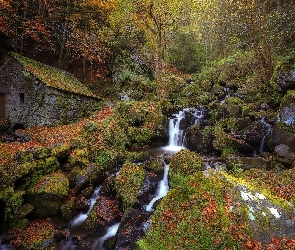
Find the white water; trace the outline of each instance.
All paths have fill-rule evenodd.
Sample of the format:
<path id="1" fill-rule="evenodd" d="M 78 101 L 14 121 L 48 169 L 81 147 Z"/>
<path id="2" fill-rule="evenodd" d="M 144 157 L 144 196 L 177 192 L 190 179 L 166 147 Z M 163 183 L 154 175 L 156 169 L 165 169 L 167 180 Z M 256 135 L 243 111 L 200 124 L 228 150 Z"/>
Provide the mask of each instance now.
<path id="1" fill-rule="evenodd" d="M 156 195 L 146 207 L 146 211 L 152 211 L 153 204 L 158 200 L 164 197 L 168 192 L 169 191 L 168 178 L 169 165 L 165 165 L 164 170 L 164 174 L 163 178 L 159 183 L 158 188 L 156 194 Z"/>
<path id="2" fill-rule="evenodd" d="M 181 130 L 180 128 L 180 124 L 181 120 L 185 119 L 186 114 L 190 113 L 190 114 L 194 119 L 194 124 L 196 124 L 200 123 L 204 116 L 205 107 L 200 107 L 200 109 L 185 109 L 173 115 L 174 117 L 169 120 L 169 142 L 168 146 L 165 147 L 165 150 L 177 152 L 178 151 L 185 148 L 186 144 L 185 130 Z"/>
<path id="3" fill-rule="evenodd" d="M 95 243 L 92 248 L 94 250 L 102 250 L 103 248 L 104 241 L 109 238 L 115 236 L 118 230 L 120 223 L 118 223 L 109 227 L 106 234 L 98 240 Z"/>
<path id="4" fill-rule="evenodd" d="M 88 213 L 82 213 L 80 214 L 69 223 L 70 227 L 74 227 L 82 224 L 83 223 L 84 223 L 92 209 L 99 195 L 99 193 L 101 186 L 99 186 L 93 193 L 90 199 L 90 206 L 87 212 Z"/>
<path id="5" fill-rule="evenodd" d="M 266 129 L 266 132 L 264 136 L 262 137 L 259 149 L 260 154 L 262 152 L 265 152 L 265 139 L 268 134 L 269 133 L 271 129 L 271 125 L 265 122 L 265 118 L 263 117 L 261 120 L 261 121 L 264 125 Z"/>
<path id="6" fill-rule="evenodd" d="M 174 115 L 177 117 L 175 118 L 171 118 L 169 121 L 169 147 L 182 146 L 183 146 L 183 133 L 184 131 L 179 129 L 180 122 L 184 117 L 185 114 L 184 111 L 179 111 L 179 113 Z"/>

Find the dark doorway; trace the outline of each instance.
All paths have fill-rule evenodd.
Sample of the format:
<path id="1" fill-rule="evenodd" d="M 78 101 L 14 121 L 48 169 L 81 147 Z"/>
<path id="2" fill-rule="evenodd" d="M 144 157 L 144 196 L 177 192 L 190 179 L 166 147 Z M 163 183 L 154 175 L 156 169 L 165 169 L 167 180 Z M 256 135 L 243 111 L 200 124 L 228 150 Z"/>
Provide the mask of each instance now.
<path id="1" fill-rule="evenodd" d="M 5 93 L 0 93 L 0 118 L 5 118 Z"/>

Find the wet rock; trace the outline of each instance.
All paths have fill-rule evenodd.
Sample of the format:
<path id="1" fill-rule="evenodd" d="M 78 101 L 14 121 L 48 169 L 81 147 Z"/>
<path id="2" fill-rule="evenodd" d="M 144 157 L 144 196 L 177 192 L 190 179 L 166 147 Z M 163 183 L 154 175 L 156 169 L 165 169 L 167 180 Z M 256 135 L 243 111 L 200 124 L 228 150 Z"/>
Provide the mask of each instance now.
<path id="1" fill-rule="evenodd" d="M 73 170 L 72 179 L 71 177 L 72 182 L 73 180 L 75 181 L 75 185 L 74 186 L 77 190 L 77 191 L 81 190 L 91 183 L 94 183 L 102 181 L 105 177 L 105 172 L 103 167 L 91 164 L 87 167 L 82 169 L 78 167 L 75 167 Z"/>
<path id="2" fill-rule="evenodd" d="M 281 128 L 279 124 L 275 124 L 272 129 L 270 133 L 266 136 L 266 145 L 269 150 L 274 151 L 276 146 L 281 145 L 279 144 L 284 144 L 288 146 L 291 153 L 295 153 L 295 134 L 287 131 L 282 128 Z"/>
<path id="3" fill-rule="evenodd" d="M 90 201 L 85 198 L 86 197 L 80 196 L 79 196 L 76 201 L 76 209 L 78 210 L 87 211 L 89 209 L 90 205 Z"/>
<path id="4" fill-rule="evenodd" d="M 276 146 L 274 152 L 275 156 L 275 160 L 283 164 L 283 165 L 292 166 L 292 165 L 295 160 L 295 154 L 291 152 L 290 151 L 289 146 L 288 146 L 284 144 L 279 144 L 281 145 Z"/>
<path id="5" fill-rule="evenodd" d="M 188 150 L 189 149 L 195 151 L 199 153 L 207 153 L 212 152 L 213 148 L 213 136 L 212 127 L 208 126 L 204 127 L 202 127 L 198 124 L 193 126 L 192 126 L 187 129 L 185 135 Z"/>
<path id="6" fill-rule="evenodd" d="M 240 168 L 245 169 L 243 170 L 248 170 L 252 168 L 257 168 L 268 169 L 271 163 L 264 158 L 262 157 L 230 157 L 230 158 L 226 160 L 227 165 L 228 169 L 232 169 L 234 166 Z"/>
<path id="7" fill-rule="evenodd" d="M 280 121 L 285 124 L 289 126 L 290 127 L 295 128 L 295 103 L 291 103 L 283 107 L 280 113 Z"/>
<path id="8" fill-rule="evenodd" d="M 227 106 L 226 109 L 226 113 L 231 116 L 240 116 L 242 113 L 242 109 L 237 105 L 229 105 L 231 106 Z"/>
<path id="9" fill-rule="evenodd" d="M 107 197 L 103 196 L 99 196 L 97 200 L 86 221 L 85 225 L 86 229 L 92 232 L 97 232 L 101 237 L 104 233 L 104 228 L 113 225 L 116 221 L 117 223 L 122 216 L 122 213 L 119 207 L 119 203 L 117 200 L 113 200 Z"/>
<path id="10" fill-rule="evenodd" d="M 283 63 L 276 69 L 277 73 L 277 82 L 281 90 L 286 90 L 295 89 L 295 71 L 294 58 L 290 58 Z"/>
<path id="11" fill-rule="evenodd" d="M 146 164 L 146 170 L 151 171 L 155 172 L 153 173 L 160 175 L 158 174 L 163 174 L 164 170 L 164 166 L 162 160 L 161 160 L 158 158 L 151 158 Z"/>
<path id="12" fill-rule="evenodd" d="M 104 180 L 104 181 L 100 190 L 101 195 L 109 197 L 116 197 L 116 191 L 114 186 L 115 184 L 115 176 L 110 176 L 108 177 Z"/>
<path id="13" fill-rule="evenodd" d="M 46 217 L 57 215 L 60 213 L 60 209 L 63 203 L 64 199 L 67 195 L 69 191 L 69 181 L 62 173 L 56 172 L 57 173 L 50 174 L 46 176 L 36 180 L 32 186 L 26 190 L 26 195 L 28 202 L 34 206 L 33 212 L 35 216 L 43 218 L 48 218 Z"/>
<path id="14" fill-rule="evenodd" d="M 258 121 L 257 122 L 253 122 L 250 126 L 246 127 L 242 132 L 242 133 L 244 136 L 245 140 L 249 145 L 254 146 L 259 146 L 261 143 L 262 138 L 263 138 L 268 131 L 267 127 L 266 127 L 265 123 Z"/>
<path id="15" fill-rule="evenodd" d="M 161 176 L 155 174 L 150 172 L 148 172 L 145 177 L 143 185 L 140 190 L 137 198 L 138 200 L 139 206 L 143 208 L 145 205 L 149 203 L 149 202 L 153 197 L 157 189 L 159 181 L 161 180 Z"/>
<path id="16" fill-rule="evenodd" d="M 137 249 L 136 241 L 140 238 L 144 236 L 146 232 L 150 215 L 151 215 L 151 212 L 130 208 L 125 212 L 118 230 L 116 238 L 116 245 L 115 249 L 117 250 L 130 249 Z"/>
<path id="17" fill-rule="evenodd" d="M 9 135 L 5 135 L 1 137 L 1 141 L 4 142 L 8 143 L 13 142 L 28 142 L 32 139 L 31 138 L 29 135 L 16 132 L 14 133 L 13 133 Z"/>

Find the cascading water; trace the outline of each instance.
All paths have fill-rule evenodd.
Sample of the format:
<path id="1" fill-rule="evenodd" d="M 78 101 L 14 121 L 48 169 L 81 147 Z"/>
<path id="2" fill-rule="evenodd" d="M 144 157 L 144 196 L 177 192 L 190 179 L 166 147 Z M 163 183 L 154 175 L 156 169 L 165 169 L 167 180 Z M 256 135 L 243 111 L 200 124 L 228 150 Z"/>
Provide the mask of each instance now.
<path id="1" fill-rule="evenodd" d="M 261 140 L 259 149 L 259 153 L 264 152 L 265 152 L 265 139 L 266 137 L 269 133 L 271 129 L 271 125 L 266 122 L 265 123 L 265 118 L 262 118 L 261 121 L 264 125 L 265 129 L 266 127 L 266 132 L 264 136 L 263 136 Z"/>
<path id="2" fill-rule="evenodd" d="M 160 182 L 157 190 L 156 195 L 146 207 L 146 211 L 152 211 L 153 204 L 158 200 L 164 197 L 168 192 L 169 191 L 168 178 L 169 165 L 165 165 L 164 170 L 164 174 L 163 178 Z"/>
<path id="3" fill-rule="evenodd" d="M 169 145 L 167 146 L 172 147 L 183 146 L 183 133 L 184 131 L 179 129 L 180 123 L 180 122 L 184 117 L 184 111 L 181 111 L 177 114 L 175 114 L 175 118 L 171 118 L 169 121 Z"/>
<path id="4" fill-rule="evenodd" d="M 167 150 L 174 151 L 178 151 L 186 147 L 186 145 L 185 128 L 196 124 L 201 123 L 204 118 L 204 114 L 206 110 L 205 107 L 201 107 L 198 109 L 190 108 L 184 109 L 178 112 L 178 114 L 174 114 L 172 118 L 170 118 L 169 123 L 169 143 L 167 147 L 164 148 Z M 187 127 L 180 126 L 182 121 L 185 123 L 188 123 Z M 188 122 L 186 121 L 186 116 L 188 116 L 190 121 Z"/>
<path id="5" fill-rule="evenodd" d="M 110 238 L 116 235 L 117 232 L 120 225 L 120 223 L 116 223 L 118 224 L 115 224 L 109 227 L 106 234 L 95 242 L 93 245 L 92 249 L 95 250 L 104 250 L 103 245 L 106 239 Z"/>
<path id="6" fill-rule="evenodd" d="M 90 199 L 90 206 L 87 212 L 88 213 L 82 213 L 80 214 L 69 223 L 70 227 L 71 228 L 79 225 L 83 223 L 84 223 L 92 209 L 99 195 L 99 192 L 101 188 L 101 186 L 99 186 L 93 193 Z"/>

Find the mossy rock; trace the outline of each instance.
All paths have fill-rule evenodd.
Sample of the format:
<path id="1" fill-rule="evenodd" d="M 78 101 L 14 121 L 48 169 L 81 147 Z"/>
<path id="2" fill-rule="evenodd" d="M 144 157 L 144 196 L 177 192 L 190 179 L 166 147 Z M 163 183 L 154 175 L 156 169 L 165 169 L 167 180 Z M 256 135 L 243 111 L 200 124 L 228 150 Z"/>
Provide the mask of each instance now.
<path id="1" fill-rule="evenodd" d="M 141 166 L 126 162 L 122 167 L 119 174 L 116 176 L 115 181 L 115 187 L 118 198 L 122 201 L 122 205 L 124 211 L 125 210 L 135 202 L 141 188 L 144 182 L 145 175 L 145 171 L 144 170 Z"/>
<path id="2" fill-rule="evenodd" d="M 128 152 L 125 158 L 125 161 L 137 163 L 138 162 L 145 162 L 148 158 L 149 157 L 147 152 Z"/>
<path id="3" fill-rule="evenodd" d="M 13 221 L 14 220 L 24 217 L 23 215 L 23 211 L 22 209 L 24 201 L 24 197 L 25 191 L 21 190 L 13 190 L 13 189 L 9 191 L 10 195 L 5 197 L 4 200 L 5 204 L 4 209 L 4 219 L 8 221 L 11 220 Z"/>
<path id="4" fill-rule="evenodd" d="M 171 181 L 170 180 L 170 185 L 174 187 L 174 186 L 181 185 L 181 183 L 182 179 L 188 176 L 204 169 L 205 165 L 202 159 L 198 153 L 190 151 L 186 149 L 183 149 L 175 154 L 172 158 L 169 166 L 170 166 L 169 174 Z"/>
<path id="5" fill-rule="evenodd" d="M 23 230 L 27 228 L 30 224 L 30 221 L 26 218 L 22 218 L 11 222 L 10 225 L 10 229 L 16 229 L 20 230 L 19 229 Z"/>
<path id="6" fill-rule="evenodd" d="M 76 149 L 72 151 L 68 158 L 68 161 L 71 165 L 72 166 L 86 167 L 89 166 L 90 162 L 89 161 L 89 153 L 86 147 L 82 149 Z"/>
<path id="7" fill-rule="evenodd" d="M 90 231 L 92 232 L 96 232 L 100 234 L 103 234 L 105 228 L 112 225 L 116 222 L 118 222 L 121 217 L 122 217 L 122 213 L 119 206 L 119 202 L 116 200 L 109 199 L 108 197 L 103 196 L 99 196 L 96 201 L 89 215 L 86 220 L 85 224 L 85 228 Z"/>
<path id="8" fill-rule="evenodd" d="M 33 160 L 33 153 L 29 151 L 21 151 L 14 157 L 15 161 L 19 164 L 23 164 L 26 163 L 34 161 Z"/>
<path id="9" fill-rule="evenodd" d="M 26 250 L 41 249 L 50 249 L 55 250 L 59 249 L 55 246 L 55 241 L 54 237 L 55 231 L 54 227 L 50 224 L 49 220 L 45 220 L 41 221 L 33 221 L 22 233 L 19 240 L 21 240 L 22 249 Z"/>
<path id="10" fill-rule="evenodd" d="M 268 193 L 266 189 L 260 188 L 256 186 L 252 183 L 240 178 L 236 178 L 227 174 L 222 171 L 211 170 L 204 172 L 199 172 L 184 178 L 182 184 L 170 190 L 160 203 L 155 212 L 151 218 L 151 224 L 145 237 L 137 242 L 141 250 L 163 249 L 241 249 L 246 248 L 247 244 L 254 241 L 261 246 L 265 244 L 271 244 L 274 236 L 276 237 L 284 244 L 282 234 L 288 238 L 293 238 L 295 234 L 295 230 L 290 223 L 288 224 L 288 216 L 293 216 L 294 212 L 294 208 L 285 201 Z M 280 217 L 273 211 L 279 211 Z"/>
<path id="11" fill-rule="evenodd" d="M 56 144 L 56 145 L 52 147 L 52 155 L 57 157 L 59 159 L 65 158 L 69 156 L 72 150 L 72 145 L 68 143 L 64 144 Z"/>
<path id="12" fill-rule="evenodd" d="M 38 160 L 43 159 L 44 159 L 48 158 L 51 154 L 52 148 L 44 147 L 41 147 L 33 149 L 30 151 L 33 153 L 33 157 Z"/>
<path id="13" fill-rule="evenodd" d="M 27 189 L 26 194 L 28 198 L 28 202 L 34 206 L 34 214 L 39 217 L 43 218 L 48 217 L 52 215 L 56 215 L 60 213 L 60 209 L 62 205 L 64 199 L 67 195 L 69 190 L 69 181 L 61 172 L 55 172 L 57 173 L 50 174 L 36 181 Z"/>
<path id="14" fill-rule="evenodd" d="M 66 221 L 69 221 L 74 218 L 74 217 L 77 213 L 76 209 L 75 208 L 75 199 L 70 199 L 66 201 L 61 207 L 61 212 L 64 219 L 66 219 Z"/>
<path id="15" fill-rule="evenodd" d="M 149 160 L 146 165 L 146 169 L 150 171 L 152 171 L 157 174 L 159 174 L 163 173 L 164 169 L 164 164 L 162 160 L 158 158 L 153 158 Z"/>
<path id="16" fill-rule="evenodd" d="M 104 167 L 91 164 L 87 167 L 81 169 L 77 169 L 76 173 L 74 174 L 75 176 L 75 180 L 74 178 L 75 183 L 74 187 L 75 187 L 77 191 L 80 190 L 81 190 L 86 187 L 90 184 L 92 184 L 103 181 L 103 180 L 106 176 L 106 172 L 104 168 Z"/>

